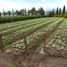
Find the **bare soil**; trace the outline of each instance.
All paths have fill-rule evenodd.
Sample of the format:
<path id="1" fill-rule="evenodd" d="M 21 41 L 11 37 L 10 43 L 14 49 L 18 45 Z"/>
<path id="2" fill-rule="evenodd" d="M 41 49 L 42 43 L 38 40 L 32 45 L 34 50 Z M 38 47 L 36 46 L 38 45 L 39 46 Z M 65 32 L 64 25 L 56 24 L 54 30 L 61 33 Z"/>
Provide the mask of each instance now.
<path id="1" fill-rule="evenodd" d="M 11 67 L 10 64 L 14 65 L 16 67 L 67 67 L 67 59 L 62 57 L 54 56 L 49 56 L 46 52 L 44 53 L 42 49 L 39 53 L 34 53 L 30 55 L 28 54 L 23 55 L 22 53 L 17 55 L 13 54 L 13 52 L 8 50 L 7 51 L 2 53 L 0 51 L 0 67 Z"/>

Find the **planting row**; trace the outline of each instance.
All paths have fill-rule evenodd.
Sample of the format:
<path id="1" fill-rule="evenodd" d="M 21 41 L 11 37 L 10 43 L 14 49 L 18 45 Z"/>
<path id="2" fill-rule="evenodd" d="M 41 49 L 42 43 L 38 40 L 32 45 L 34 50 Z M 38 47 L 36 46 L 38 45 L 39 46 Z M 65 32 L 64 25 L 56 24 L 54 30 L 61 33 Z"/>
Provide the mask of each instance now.
<path id="1" fill-rule="evenodd" d="M 52 34 L 52 36 L 49 40 L 48 45 L 49 47 L 53 47 L 55 49 L 56 47 L 56 50 L 66 50 L 67 48 L 67 20 L 65 18 L 64 21 L 56 31 L 56 33 L 55 31 L 53 36 Z"/>
<path id="2" fill-rule="evenodd" d="M 3 38 L 9 45 L 11 42 L 11 44 L 15 42 L 15 41 L 19 41 L 18 40 L 28 36 L 32 34 L 38 30 L 44 27 L 44 26 L 48 26 L 46 25 L 50 24 L 59 19 L 60 18 L 56 18 L 56 19 L 45 22 L 44 23 L 45 20 L 40 23 L 41 24 L 36 24 L 36 25 L 31 27 L 20 30 L 18 32 L 16 31 L 13 36 L 9 35 L 11 36 L 3 36 Z M 20 35 L 20 33 L 21 33 L 21 34 Z M 8 43 L 8 42 L 9 42 L 10 43 Z M 5 44 L 6 44 L 6 43 L 5 42 Z"/>
<path id="3" fill-rule="evenodd" d="M 38 40 L 40 37 L 41 36 L 45 35 L 43 34 L 46 33 L 49 29 L 50 31 L 54 29 L 57 25 L 58 24 L 62 22 L 62 18 L 58 20 L 50 24 L 49 24 L 46 26 L 40 29 L 34 33 L 27 37 L 27 45 L 35 39 L 37 38 Z M 18 41 L 15 43 L 13 45 L 14 48 L 20 48 L 25 47 L 24 44 L 24 40 L 19 40 L 21 41 Z M 48 36 L 49 36 L 49 35 L 48 34 Z M 43 37 L 43 38 L 44 38 L 45 37 Z"/>

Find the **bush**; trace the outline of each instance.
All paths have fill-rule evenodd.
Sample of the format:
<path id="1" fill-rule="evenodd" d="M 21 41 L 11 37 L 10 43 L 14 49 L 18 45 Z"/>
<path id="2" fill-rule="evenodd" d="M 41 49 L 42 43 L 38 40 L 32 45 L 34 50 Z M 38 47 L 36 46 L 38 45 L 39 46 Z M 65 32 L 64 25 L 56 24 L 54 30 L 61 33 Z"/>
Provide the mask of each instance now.
<path id="1" fill-rule="evenodd" d="M 0 17 L 0 24 L 3 23 L 8 23 L 18 21 L 26 20 L 31 19 L 40 18 L 42 16 L 12 16 L 8 17 Z"/>

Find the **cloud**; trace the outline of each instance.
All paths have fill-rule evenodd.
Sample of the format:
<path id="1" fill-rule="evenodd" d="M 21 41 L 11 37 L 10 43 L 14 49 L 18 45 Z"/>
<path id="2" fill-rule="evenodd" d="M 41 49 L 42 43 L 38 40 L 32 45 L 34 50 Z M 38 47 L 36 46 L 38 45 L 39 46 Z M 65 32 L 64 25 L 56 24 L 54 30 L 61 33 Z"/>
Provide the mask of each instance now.
<path id="1" fill-rule="evenodd" d="M 42 7 L 46 10 L 55 8 L 54 9 L 58 8 L 56 7 L 63 8 L 64 5 L 67 6 L 67 1 L 66 0 L 62 0 L 61 2 L 61 0 L 57 0 L 53 2 L 49 2 L 48 0 L 40 0 L 40 2 L 37 2 L 35 6 L 37 6 L 38 9 L 38 7 Z"/>
<path id="2" fill-rule="evenodd" d="M 0 11 L 4 10 L 2 9 L 7 10 L 9 10 L 16 9 L 14 10 L 18 9 L 19 10 L 23 8 L 26 8 L 29 9 L 27 8 L 31 9 L 32 8 L 34 4 L 32 3 L 25 3 L 20 0 L 21 1 L 15 0 L 13 1 L 9 0 L 11 1 L 5 0 L 1 0 L 0 3 Z"/>
<path id="3" fill-rule="evenodd" d="M 64 4 L 65 5 L 67 6 L 67 1 L 65 0 L 1 0 L 0 3 L 0 8 L 1 12 L 4 8 L 4 10 L 11 10 L 12 8 L 16 10 L 17 8 L 19 10 L 23 8 L 31 9 L 32 7 L 36 7 L 37 10 L 39 8 L 42 7 L 46 10 L 55 8 L 56 10 L 57 7 L 62 8 Z"/>

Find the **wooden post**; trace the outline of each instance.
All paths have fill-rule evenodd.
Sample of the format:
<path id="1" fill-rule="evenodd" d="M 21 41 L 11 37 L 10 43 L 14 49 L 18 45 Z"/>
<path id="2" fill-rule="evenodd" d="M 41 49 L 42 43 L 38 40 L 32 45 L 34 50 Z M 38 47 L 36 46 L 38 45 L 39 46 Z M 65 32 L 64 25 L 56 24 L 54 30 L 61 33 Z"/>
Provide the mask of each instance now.
<path id="1" fill-rule="evenodd" d="M 44 52 L 46 47 L 46 42 L 47 36 L 48 35 L 44 34 Z"/>
<path id="2" fill-rule="evenodd" d="M 2 34 L 0 34 L 0 49 L 2 53 L 3 51 L 3 45 L 2 38 Z"/>
<path id="3" fill-rule="evenodd" d="M 27 50 L 27 44 L 26 37 L 24 37 L 25 49 L 26 52 Z"/>

